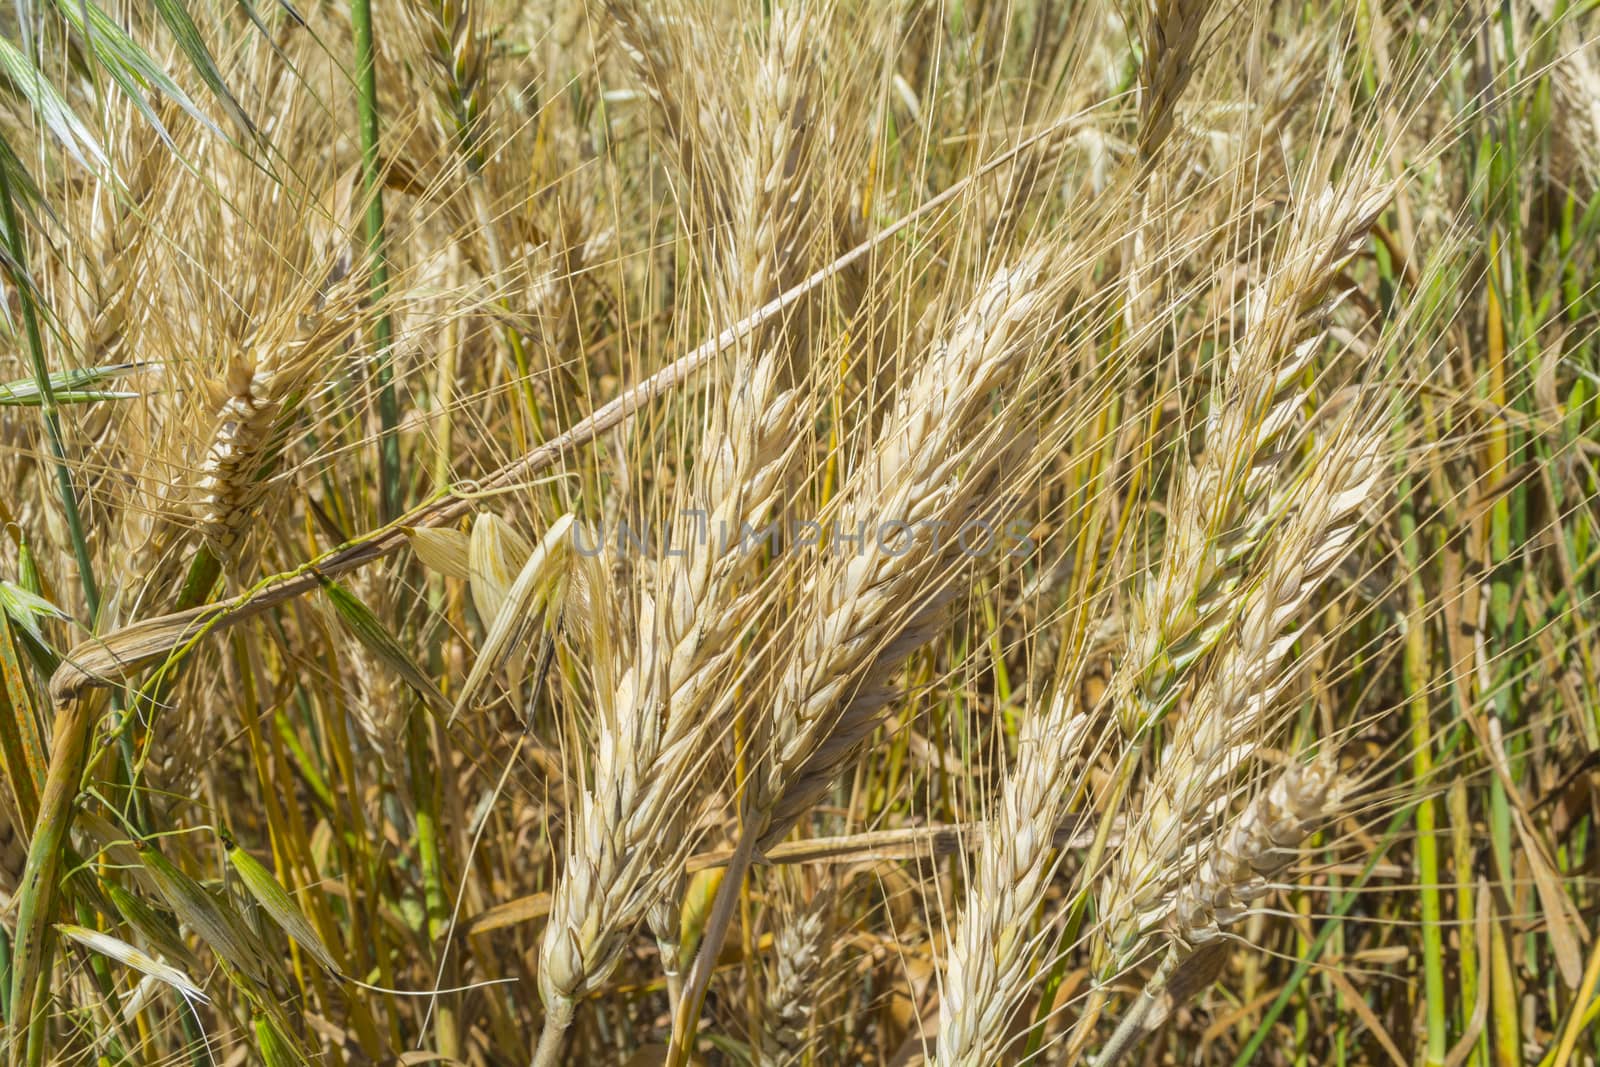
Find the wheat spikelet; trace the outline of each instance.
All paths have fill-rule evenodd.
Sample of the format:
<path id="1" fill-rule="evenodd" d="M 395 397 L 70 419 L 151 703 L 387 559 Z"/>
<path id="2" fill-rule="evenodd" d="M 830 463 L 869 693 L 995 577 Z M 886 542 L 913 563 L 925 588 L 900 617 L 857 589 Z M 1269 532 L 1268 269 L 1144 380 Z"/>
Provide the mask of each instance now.
<path id="1" fill-rule="evenodd" d="M 1292 765 L 1280 774 L 1268 789 L 1255 798 L 1215 837 L 1194 849 L 1200 857 L 1192 875 L 1172 894 L 1163 923 L 1163 933 L 1182 946 L 1199 946 L 1222 935 L 1222 929 L 1243 919 L 1249 905 L 1269 892 L 1270 879 L 1294 861 L 1299 846 L 1339 802 L 1340 785 L 1335 769 L 1326 761 Z"/>
<path id="2" fill-rule="evenodd" d="M 1132 1050 L 1141 1035 L 1159 1025 L 1174 1005 L 1180 1004 L 1214 977 L 1223 928 L 1239 921 L 1248 913 L 1249 905 L 1270 892 L 1270 880 L 1292 862 L 1302 841 L 1330 818 L 1344 788 L 1331 762 L 1319 760 L 1306 764 L 1292 764 L 1218 833 L 1202 841 L 1195 849 L 1201 857 L 1191 876 L 1180 884 L 1163 903 L 1165 933 L 1171 944 L 1158 967 L 1130 1006 L 1114 1034 L 1091 1062 L 1094 1067 L 1110 1067 Z"/>

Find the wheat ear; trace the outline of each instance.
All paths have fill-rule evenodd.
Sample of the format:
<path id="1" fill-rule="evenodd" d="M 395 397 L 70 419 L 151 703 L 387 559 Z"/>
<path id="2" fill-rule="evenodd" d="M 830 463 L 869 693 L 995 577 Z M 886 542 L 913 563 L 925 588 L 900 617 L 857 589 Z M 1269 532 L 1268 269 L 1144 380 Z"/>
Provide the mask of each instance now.
<path id="1" fill-rule="evenodd" d="M 249 533 L 261 523 L 260 511 L 266 499 L 269 469 L 283 447 L 285 433 L 315 374 L 331 363 L 330 356 L 352 335 L 356 322 L 354 292 L 341 283 L 331 299 L 313 293 L 304 308 L 284 307 L 259 330 L 248 351 L 235 358 L 226 372 L 225 392 L 195 490 L 201 537 L 212 554 L 236 578 L 251 564 Z"/>
<path id="2" fill-rule="evenodd" d="M 478 7 L 472 0 L 420 0 L 418 5 L 431 56 L 445 75 L 436 90 L 439 106 L 458 150 L 469 171 L 475 173 L 483 167 L 482 123 L 485 112 L 486 69 L 487 57 L 484 41 L 478 25 Z"/>
<path id="3" fill-rule="evenodd" d="M 1335 275 L 1363 240 L 1388 200 L 1389 189 L 1361 183 L 1358 175 L 1342 191 L 1328 189 L 1301 212 L 1269 280 L 1246 297 L 1244 338 L 1231 352 L 1214 391 L 1200 459 L 1184 470 L 1173 493 L 1172 518 L 1159 567 L 1133 606 L 1127 653 L 1119 665 L 1112 686 L 1123 728 L 1133 738 L 1160 721 L 1180 694 L 1190 668 L 1222 637 L 1243 563 L 1265 526 L 1286 440 L 1297 424 L 1306 393 L 1305 372 L 1327 339 L 1316 318 Z"/>
<path id="4" fill-rule="evenodd" d="M 696 101 L 718 98 L 715 88 L 699 80 L 697 73 L 712 61 L 713 47 L 692 18 L 680 9 L 667 14 L 661 10 L 663 0 L 605 0 L 616 42 L 634 69 L 638 81 L 660 117 L 669 150 L 673 152 L 680 172 L 687 180 L 697 205 L 718 221 L 726 217 L 726 202 L 722 184 L 713 179 L 718 165 L 705 156 L 716 151 L 721 141 L 712 118 L 694 107 Z"/>
<path id="5" fill-rule="evenodd" d="M 1324 446 L 1305 478 L 1285 490 L 1293 508 L 1276 531 L 1258 577 L 1241 590 L 1240 620 L 1185 713 L 1178 719 L 1144 797 L 1139 819 L 1126 833 L 1105 885 L 1110 907 L 1105 920 L 1119 965 L 1135 957 L 1169 912 L 1175 864 L 1220 797 L 1225 797 L 1227 779 L 1271 737 L 1279 698 L 1291 678 L 1283 667 L 1299 634 L 1293 625 L 1355 544 L 1361 511 L 1375 499 L 1386 475 L 1388 455 L 1381 431 L 1348 422 L 1331 445 Z"/>
<path id="6" fill-rule="evenodd" d="M 798 630 L 786 641 L 785 663 L 760 720 L 763 730 L 742 797 L 739 842 L 719 890 L 674 1023 L 672 1062 L 682 1062 L 743 875 L 756 852 L 779 840 L 829 787 L 838 766 L 872 733 L 892 692 L 891 679 L 907 656 L 937 632 L 942 610 L 955 593 L 959 562 L 953 541 L 935 550 L 890 551 L 869 541 L 860 555 L 819 567 L 799 595 Z M 901 388 L 869 452 L 841 495 L 836 515 L 890 517 L 914 530 L 928 523 L 960 523 L 987 514 L 993 470 L 1013 446 L 1008 428 L 983 417 L 980 406 L 1016 365 L 1047 302 L 1046 256 L 1037 252 L 996 273 Z"/>
<path id="7" fill-rule="evenodd" d="M 1173 494 L 1161 564 L 1131 606 L 1126 652 L 1113 677 L 1111 699 L 1128 742 L 1113 787 L 1110 809 L 1119 806 L 1154 726 L 1162 722 L 1235 626 L 1250 561 L 1275 518 L 1285 515 L 1288 499 L 1273 494 L 1282 485 L 1282 457 L 1293 452 L 1291 443 L 1303 434 L 1300 410 L 1306 396 L 1305 374 L 1327 338 L 1319 320 L 1328 309 L 1326 298 L 1337 274 L 1364 239 L 1390 195 L 1368 167 L 1352 166 L 1340 187 L 1301 202 L 1272 261 L 1269 277 L 1245 295 L 1243 336 L 1229 353 L 1215 386 L 1200 459 L 1180 473 Z M 1119 967 L 1140 944 L 1139 914 L 1165 891 L 1163 859 L 1180 840 L 1186 815 L 1162 804 L 1161 790 L 1181 788 L 1176 760 L 1145 797 L 1147 810 L 1127 819 L 1128 831 L 1098 894 L 1110 903 L 1096 936 L 1110 941 L 1107 964 Z M 1099 994 L 1080 1018 L 1074 1043 L 1088 1039 L 1099 1005 Z M 1300 542 L 1315 546 L 1326 531 L 1301 526 Z M 1321 465 L 1323 489 L 1338 484 L 1336 471 Z M 1257 701 L 1251 710 L 1264 716 L 1271 704 Z M 1251 712 L 1242 711 L 1229 730 L 1236 731 Z"/>
<path id="8" fill-rule="evenodd" d="M 952 939 L 941 991 L 943 1009 L 937 1057 L 944 1064 L 981 1065 L 993 1062 L 1004 1042 L 1007 1023 L 1027 994 L 1037 945 L 1025 937 L 1026 925 L 1039 907 L 1051 868 L 1053 841 L 1073 793 L 1068 784 L 1079 761 L 1091 720 L 1062 684 L 1043 713 L 1026 719 L 1019 742 L 1019 761 L 1003 783 L 996 817 L 983 828 L 974 867 Z M 1145 165 L 1153 161 L 1174 127 L 1176 102 L 1191 77 L 1193 55 L 1211 0 L 1151 0 L 1144 23 L 1138 152 Z M 1139 263 L 1143 260 L 1145 213 L 1136 206 L 1126 242 L 1130 316 L 1146 304 Z"/>
<path id="9" fill-rule="evenodd" d="M 1223 929 L 1245 917 L 1251 904 L 1271 891 L 1271 880 L 1294 861 L 1302 842 L 1329 819 L 1339 802 L 1341 783 L 1329 761 L 1318 761 L 1288 767 L 1220 832 L 1197 849 L 1203 853 L 1193 876 L 1176 889 L 1167 903 L 1165 929 L 1171 943 L 1159 967 L 1124 1016 L 1114 1034 L 1092 1061 L 1094 1067 L 1109 1067 L 1123 1057 L 1153 1024 L 1152 1017 L 1175 1001 L 1175 977 L 1202 948 L 1222 937 Z"/>
<path id="10" fill-rule="evenodd" d="M 752 360 L 737 352 L 722 408 L 708 432 L 692 473 L 695 502 L 705 504 L 705 523 L 674 531 L 681 551 L 656 561 L 655 597 L 641 592 L 632 663 L 622 671 L 622 686 L 605 706 L 594 785 L 579 800 L 578 820 L 541 949 L 540 990 L 548 1011 L 540 1055 L 554 1056 L 574 999 L 611 971 L 626 940 L 646 918 L 655 931 L 669 980 L 676 980 L 676 891 L 691 839 L 683 831 L 693 813 L 681 790 L 705 759 L 727 709 L 723 669 L 736 648 L 733 629 L 742 623 L 739 605 L 731 602 L 751 554 L 744 553 L 738 532 L 768 512 L 779 486 L 795 422 L 794 395 L 777 387 L 786 349 L 781 325 L 762 331 L 760 356 Z M 756 96 L 740 213 L 747 252 L 724 287 L 743 305 L 758 306 L 780 290 L 780 279 L 795 267 L 789 258 L 808 217 L 802 182 L 806 104 L 815 69 L 801 54 L 807 22 L 803 14 L 774 12 L 770 52 Z"/>
<path id="11" fill-rule="evenodd" d="M 1150 161 L 1169 136 L 1174 124 L 1176 103 L 1192 76 L 1194 55 L 1203 22 L 1212 5 L 1212 0 L 1149 0 L 1143 31 L 1143 55 L 1140 72 L 1141 108 L 1138 149 L 1141 158 Z"/>
<path id="12" fill-rule="evenodd" d="M 1558 37 L 1561 55 L 1555 62 L 1551 73 L 1555 100 L 1555 124 L 1556 144 L 1575 162 L 1577 174 L 1582 180 L 1580 196 L 1587 197 L 1600 189 L 1600 73 L 1593 56 L 1594 38 L 1585 39 L 1575 20 L 1562 24 Z"/>
<path id="13" fill-rule="evenodd" d="M 1055 835 L 1073 795 L 1070 783 L 1090 734 L 1091 717 L 1078 709 L 1072 687 L 1060 685 L 1044 713 L 1028 717 L 1019 738 L 1015 766 L 1005 780 L 992 822 L 984 826 L 971 877 L 951 940 L 941 992 L 943 1012 L 936 1061 L 949 1067 L 980 1067 L 997 1061 L 1005 1039 L 1008 1021 L 1025 998 L 1031 984 L 1036 947 L 1026 935 L 1028 922 L 1037 912 L 1049 880 Z"/>
<path id="14" fill-rule="evenodd" d="M 799 599 L 810 607 L 766 711 L 767 736 L 742 801 L 745 828 L 758 827 L 758 849 L 777 842 L 829 787 L 836 767 L 876 727 L 878 714 L 892 693 L 890 678 L 909 654 L 931 637 L 956 584 L 960 555 L 954 539 L 934 550 L 892 553 L 881 543 L 868 543 L 861 555 L 820 570 Z M 835 514 L 890 517 L 913 527 L 990 517 L 993 473 L 1016 439 L 984 418 L 980 408 L 1020 361 L 1047 302 L 1046 256 L 1037 252 L 994 274 L 967 310 L 926 357 L 899 395 L 861 468 L 853 474 Z"/>
<path id="15" fill-rule="evenodd" d="M 767 986 L 762 1002 L 762 1028 L 757 1057 L 758 1067 L 789 1067 L 802 1061 L 808 1042 L 812 1018 L 816 1013 L 817 983 L 826 952 L 827 914 L 832 894 L 821 889 L 807 905 L 784 905 L 781 922 L 774 933 L 775 977 Z"/>

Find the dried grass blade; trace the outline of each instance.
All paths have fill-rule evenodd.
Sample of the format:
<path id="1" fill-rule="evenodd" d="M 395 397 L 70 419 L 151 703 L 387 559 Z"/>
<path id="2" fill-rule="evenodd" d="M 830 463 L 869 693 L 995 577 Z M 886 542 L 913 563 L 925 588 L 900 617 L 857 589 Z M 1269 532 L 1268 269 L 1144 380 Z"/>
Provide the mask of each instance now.
<path id="1" fill-rule="evenodd" d="M 259 980 L 263 977 L 267 955 L 251 935 L 240 918 L 230 913 L 201 885 L 174 865 L 153 846 L 143 842 L 139 846 L 140 858 L 166 904 L 182 923 L 186 924 L 226 962 L 249 977 Z"/>
<path id="2" fill-rule="evenodd" d="M 208 998 L 198 984 L 182 970 L 153 958 L 126 942 L 107 934 L 72 924 L 55 924 L 56 932 L 85 947 L 170 986 L 187 999 L 207 1002 Z"/>

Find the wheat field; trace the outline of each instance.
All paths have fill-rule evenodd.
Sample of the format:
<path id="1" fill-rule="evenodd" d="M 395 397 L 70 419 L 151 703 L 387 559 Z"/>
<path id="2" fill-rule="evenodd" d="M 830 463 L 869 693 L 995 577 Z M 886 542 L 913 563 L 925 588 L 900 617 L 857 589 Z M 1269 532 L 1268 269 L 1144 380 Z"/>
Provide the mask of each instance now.
<path id="1" fill-rule="evenodd" d="M 1600 270 L 1600 1 L 1302 4 L 1257 0 L 18 0 L 0 9 L 0 1047 L 9 1066 L 82 1065 L 1128 1065 L 1551 1067 L 1600 1063 Z"/>

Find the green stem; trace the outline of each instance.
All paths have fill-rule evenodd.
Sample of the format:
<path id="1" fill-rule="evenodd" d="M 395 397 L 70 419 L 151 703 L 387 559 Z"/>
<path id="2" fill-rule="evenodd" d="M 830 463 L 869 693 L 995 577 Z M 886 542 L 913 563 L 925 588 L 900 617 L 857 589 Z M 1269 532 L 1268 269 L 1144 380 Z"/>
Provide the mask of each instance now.
<path id="1" fill-rule="evenodd" d="M 681 997 L 674 1015 L 671 1037 L 666 1059 L 666 1067 L 685 1067 L 692 1055 L 696 1029 L 711 976 L 719 957 L 740 893 L 740 889 L 755 856 L 755 846 L 765 827 L 746 825 L 724 871 L 698 951 L 684 980 Z"/>
<path id="2" fill-rule="evenodd" d="M 351 0 L 351 17 L 356 53 L 359 122 L 364 194 L 366 198 L 365 235 L 371 263 L 370 288 L 372 304 L 380 310 L 372 332 L 375 348 L 374 379 L 378 388 L 381 431 L 379 450 L 382 518 L 385 523 L 400 514 L 402 503 L 398 436 L 398 403 L 393 381 L 391 354 L 393 335 L 392 321 L 384 306 L 388 283 L 388 265 L 384 250 L 383 229 L 382 177 L 379 156 L 379 124 L 370 0 Z"/>
<path id="3" fill-rule="evenodd" d="M 1425 794 L 1416 807 L 1416 856 L 1419 872 L 1426 1024 L 1425 1066 L 1442 1067 L 1447 1053 L 1447 999 L 1445 993 L 1441 922 L 1442 918 L 1436 812 L 1433 799 Z M 1413 782 L 1425 789 L 1433 769 L 1429 707 L 1429 653 L 1426 623 L 1426 595 L 1421 576 L 1417 521 L 1408 503 L 1399 515 L 1403 550 L 1410 577 L 1408 583 L 1409 608 L 1403 658 L 1403 670 L 1412 730 Z M 1412 500 L 1410 480 L 1402 478 L 1399 497 L 1403 502 Z"/>
<path id="4" fill-rule="evenodd" d="M 430 945 L 437 944 L 446 934 L 450 917 L 438 816 L 438 785 L 432 769 L 433 755 L 428 744 L 429 720 L 425 712 L 418 711 L 409 718 L 408 729 L 418 855 L 423 878 L 428 941 Z M 455 1059 L 459 1053 L 459 1033 L 456 1012 L 447 998 L 439 1004 L 434 1026 L 434 1049 L 442 1058 Z"/>
<path id="5" fill-rule="evenodd" d="M 57 716 L 51 748 L 50 763 L 40 801 L 39 815 L 19 888 L 10 1001 L 15 1025 L 25 1031 L 42 1031 L 46 1025 L 44 1006 L 37 995 L 47 980 L 45 964 L 50 948 L 50 926 L 55 907 L 60 865 L 69 844 L 68 833 L 88 752 L 88 741 L 96 719 L 88 701 L 76 700 L 62 707 Z M 29 1067 L 40 1063 L 43 1049 L 30 1040 L 26 1054 Z M 23 1042 L 13 1042 L 11 1060 L 13 1067 L 23 1062 Z"/>
<path id="6" fill-rule="evenodd" d="M 88 626 L 93 630 L 99 612 L 100 597 L 83 529 L 82 520 L 68 467 L 53 386 L 50 379 L 28 265 L 27 252 L 14 202 L 10 176 L 4 166 L 0 166 L 0 215 L 5 227 L 7 251 L 10 258 L 9 270 L 19 295 L 33 377 L 39 392 L 39 406 L 52 456 L 57 485 L 89 616 Z"/>

